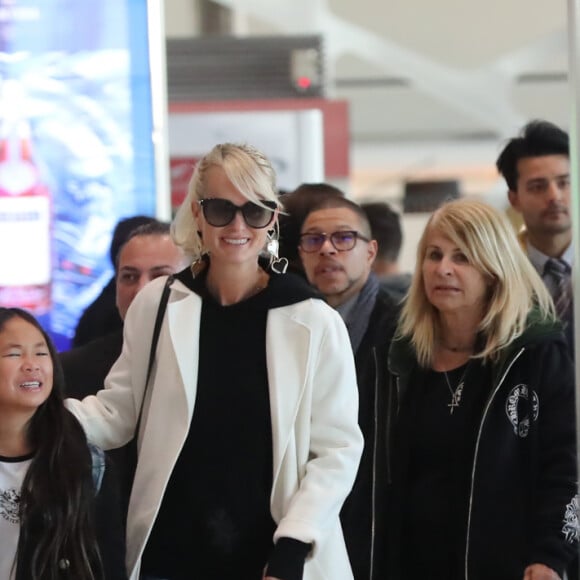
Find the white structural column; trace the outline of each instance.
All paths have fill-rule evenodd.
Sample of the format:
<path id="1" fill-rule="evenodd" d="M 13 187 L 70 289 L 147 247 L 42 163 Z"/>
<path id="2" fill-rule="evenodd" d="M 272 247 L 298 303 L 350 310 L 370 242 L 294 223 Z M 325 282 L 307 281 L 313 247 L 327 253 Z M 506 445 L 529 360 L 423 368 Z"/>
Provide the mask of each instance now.
<path id="1" fill-rule="evenodd" d="M 171 219 L 171 190 L 169 170 L 168 138 L 167 125 L 167 87 L 164 15 L 162 0 L 147 0 L 148 12 L 148 30 L 150 69 L 152 94 L 152 139 L 155 152 L 156 210 L 157 219 L 166 220 Z"/>

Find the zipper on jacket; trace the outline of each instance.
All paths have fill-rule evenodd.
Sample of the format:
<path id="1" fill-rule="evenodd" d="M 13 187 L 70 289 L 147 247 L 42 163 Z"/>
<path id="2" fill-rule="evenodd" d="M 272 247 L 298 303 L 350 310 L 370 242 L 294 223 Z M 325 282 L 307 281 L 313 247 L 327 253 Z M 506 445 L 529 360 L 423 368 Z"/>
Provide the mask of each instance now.
<path id="1" fill-rule="evenodd" d="M 373 435 L 374 443 L 373 449 L 372 472 L 371 513 L 371 534 L 370 557 L 370 563 L 369 580 L 373 580 L 374 576 L 375 556 L 376 526 L 376 497 L 377 491 L 376 487 L 377 467 L 378 441 L 378 435 L 379 423 L 378 419 L 379 407 L 379 370 L 376 347 L 372 348 L 375 369 L 374 392 L 374 411 L 373 409 L 374 429 Z"/>
<path id="2" fill-rule="evenodd" d="M 472 468 L 468 513 L 467 532 L 465 554 L 465 580 L 468 580 L 468 562 L 471 519 L 474 487 L 475 473 L 478 452 L 484 423 L 491 404 L 505 380 L 507 375 L 515 363 L 525 350 L 525 346 L 515 354 L 498 382 L 493 392 L 489 398 L 483 412 L 477 435 Z"/>
<path id="3" fill-rule="evenodd" d="M 400 393 L 399 375 L 394 375 L 395 389 L 397 393 L 397 409 L 394 410 L 393 389 L 389 380 L 389 386 L 386 409 L 387 410 L 386 425 L 386 438 L 385 442 L 386 456 L 387 485 L 392 484 L 391 453 L 391 426 L 393 413 L 398 416 L 399 409 Z"/>

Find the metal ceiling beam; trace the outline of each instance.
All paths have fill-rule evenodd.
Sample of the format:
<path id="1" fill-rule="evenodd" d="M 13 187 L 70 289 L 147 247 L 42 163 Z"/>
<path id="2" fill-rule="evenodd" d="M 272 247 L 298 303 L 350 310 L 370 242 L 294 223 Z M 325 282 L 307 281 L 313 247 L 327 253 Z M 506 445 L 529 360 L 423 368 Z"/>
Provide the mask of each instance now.
<path id="1" fill-rule="evenodd" d="M 272 0 L 216 0 L 220 4 L 240 13 L 246 13 L 267 22 L 277 29 L 290 33 L 323 33 L 329 59 L 328 66 L 331 86 L 337 59 L 340 55 L 350 53 L 371 63 L 388 74 L 397 74 L 410 80 L 414 88 L 464 113 L 501 136 L 506 136 L 525 122 L 525 118 L 515 107 L 510 97 L 513 78 L 507 71 L 507 62 L 500 62 L 497 67 L 489 67 L 465 71 L 441 64 L 361 27 L 336 16 L 331 11 L 326 0 L 295 0 L 291 3 Z"/>

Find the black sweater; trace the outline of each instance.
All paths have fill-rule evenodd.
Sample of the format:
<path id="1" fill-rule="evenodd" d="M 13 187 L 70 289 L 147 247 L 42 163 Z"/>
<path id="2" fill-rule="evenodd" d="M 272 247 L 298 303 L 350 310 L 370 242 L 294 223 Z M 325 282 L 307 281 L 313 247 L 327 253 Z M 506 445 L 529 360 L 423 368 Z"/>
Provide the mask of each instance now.
<path id="1" fill-rule="evenodd" d="M 242 302 L 223 307 L 207 293 L 204 274 L 194 279 L 188 269 L 177 277 L 203 298 L 200 333 L 198 384 L 195 407 L 189 432 L 169 482 L 143 558 L 143 573 L 173 580 L 191 578 L 192 569 L 200 580 L 237 578 L 261 580 L 265 565 L 269 562 L 269 573 L 288 580 L 301 578 L 303 565 L 309 546 L 295 540 L 280 540 L 275 551 L 272 540 L 276 525 L 271 516 L 269 504 L 273 477 L 272 458 L 272 439 L 266 359 L 266 323 L 269 309 L 297 302 L 315 295 L 305 283 L 291 275 L 278 276 L 273 274 L 266 289 Z"/>

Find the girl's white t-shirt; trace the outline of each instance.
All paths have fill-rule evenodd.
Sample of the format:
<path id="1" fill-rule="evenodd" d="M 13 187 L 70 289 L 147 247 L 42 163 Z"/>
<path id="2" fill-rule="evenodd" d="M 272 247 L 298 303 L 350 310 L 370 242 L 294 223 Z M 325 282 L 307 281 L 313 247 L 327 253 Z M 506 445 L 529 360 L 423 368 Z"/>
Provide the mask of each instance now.
<path id="1" fill-rule="evenodd" d="M 20 529 L 20 502 L 22 483 L 32 460 L 30 456 L 18 458 L 8 458 L 0 456 L 0 579 L 13 579 L 16 567 L 15 561 Z"/>

